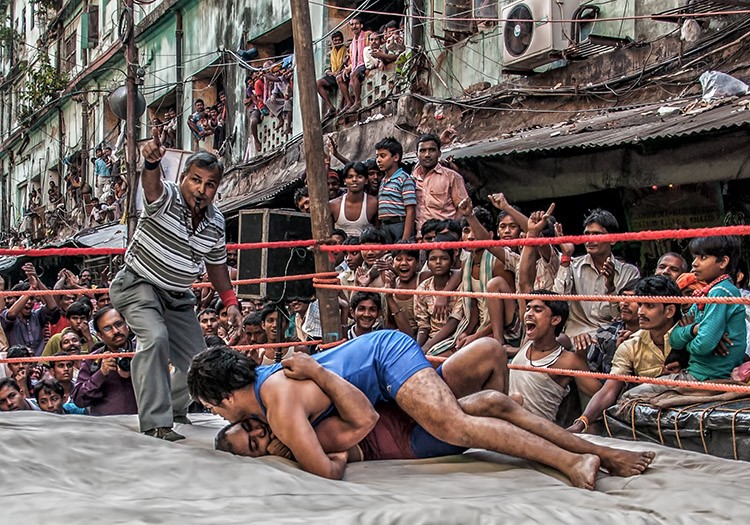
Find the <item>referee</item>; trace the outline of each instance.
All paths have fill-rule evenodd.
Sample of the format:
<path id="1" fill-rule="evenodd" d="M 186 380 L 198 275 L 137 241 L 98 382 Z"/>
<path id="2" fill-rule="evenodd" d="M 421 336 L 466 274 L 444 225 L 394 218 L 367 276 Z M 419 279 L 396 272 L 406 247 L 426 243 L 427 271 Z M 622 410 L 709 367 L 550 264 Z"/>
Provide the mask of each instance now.
<path id="1" fill-rule="evenodd" d="M 204 263 L 209 279 L 228 309 L 230 325 L 241 326 L 241 313 L 231 283 L 226 264 L 225 220 L 220 211 L 212 204 L 223 174 L 223 164 L 215 155 L 201 150 L 187 158 L 178 184 L 162 180 L 160 162 L 166 150 L 160 143 L 158 133 L 154 131 L 152 140 L 142 147 L 144 162 L 141 180 L 143 191 L 143 210 L 131 243 L 125 255 L 125 265 L 112 282 L 110 289 L 112 303 L 124 317 L 137 339 L 136 353 L 131 364 L 131 375 L 138 406 L 140 430 L 147 435 L 170 441 L 184 439 L 173 428 L 174 422 L 190 424 L 186 414 L 190 402 L 185 376 L 193 356 L 206 347 L 194 309 L 196 298 L 191 288 Z M 170 379 L 170 363 L 177 369 Z"/>

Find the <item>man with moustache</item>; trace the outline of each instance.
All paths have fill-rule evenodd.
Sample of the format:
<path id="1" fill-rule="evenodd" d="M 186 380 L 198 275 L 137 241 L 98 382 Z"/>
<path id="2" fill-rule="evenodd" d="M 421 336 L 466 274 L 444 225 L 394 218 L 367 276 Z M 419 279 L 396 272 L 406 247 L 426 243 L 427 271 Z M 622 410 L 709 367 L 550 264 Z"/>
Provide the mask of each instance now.
<path id="1" fill-rule="evenodd" d="M 129 369 L 130 362 L 111 357 L 99 360 L 85 360 L 82 365 L 71 397 L 77 406 L 89 408 L 89 413 L 96 416 L 139 413 Z M 93 320 L 97 331 L 103 340 L 94 346 L 92 354 L 131 352 L 135 350 L 135 342 L 129 336 L 129 329 L 120 313 L 110 305 L 97 312 Z"/>
<path id="2" fill-rule="evenodd" d="M 78 336 L 80 346 L 79 353 L 89 353 L 98 340 L 91 332 L 89 324 L 91 317 L 91 308 L 86 299 L 75 302 L 69 306 L 65 313 L 68 325 L 60 334 L 56 334 L 51 337 L 45 346 L 42 356 L 48 356 L 53 355 L 61 349 L 61 343 L 63 335 L 67 331 L 72 332 Z"/>
<path id="3" fill-rule="evenodd" d="M 611 373 L 616 374 L 650 377 L 657 377 L 666 373 L 677 373 L 680 368 L 677 354 L 673 353 L 669 342 L 670 334 L 682 316 L 680 304 L 650 303 L 638 302 L 638 319 L 640 330 L 631 337 L 619 345 L 612 360 Z M 627 384 L 621 381 L 611 379 L 606 381 L 600 391 L 593 396 L 583 413 L 567 430 L 574 432 L 585 432 L 589 424 L 601 418 L 603 411 L 614 405 Z M 651 296 L 676 297 L 681 295 L 677 284 L 670 278 L 662 275 L 646 277 L 640 280 L 635 288 L 635 296 Z"/>
<path id="4" fill-rule="evenodd" d="M 166 150 L 160 142 L 158 131 L 154 130 L 152 138 L 142 149 L 144 168 L 141 175 L 144 208 L 132 240 L 124 257 L 125 265 L 109 286 L 112 304 L 124 317 L 137 339 L 137 352 L 132 362 L 132 378 L 138 404 L 140 430 L 147 435 L 172 442 L 185 438 L 173 430 L 174 414 L 185 415 L 190 402 L 185 376 L 192 357 L 205 347 L 204 335 L 194 311 L 196 298 L 192 290 L 193 283 L 204 271 L 228 311 L 230 326 L 240 328 L 242 321 L 238 300 L 233 290 L 228 271 L 224 216 L 213 203 L 224 172 L 223 163 L 213 154 L 200 150 L 187 158 L 178 184 L 163 180 L 160 165 Z M 169 363 L 178 370 L 170 379 Z M 186 417 L 179 422 L 189 423 Z"/>
<path id="5" fill-rule="evenodd" d="M 556 293 L 584 295 L 609 295 L 621 290 L 626 283 L 641 276 L 634 265 L 621 262 L 612 255 L 612 242 L 595 242 L 596 236 L 617 232 L 619 228 L 618 220 L 607 210 L 595 209 L 583 220 L 584 234 L 591 236 L 591 241 L 585 244 L 587 254 L 573 258 L 574 244 L 562 244 L 560 248 L 562 253 L 559 270 L 556 276 L 553 289 Z M 616 303 L 574 301 L 570 306 L 570 317 L 565 329 L 567 335 L 572 338 L 583 333 L 591 334 L 617 317 Z M 562 235 L 562 225 L 558 222 L 555 227 L 557 235 Z M 587 349 L 577 347 L 578 351 L 583 353 Z"/>
<path id="6" fill-rule="evenodd" d="M 680 254 L 673 252 L 668 252 L 659 257 L 654 275 L 664 275 L 670 278 L 676 282 L 679 276 L 690 271 L 687 261 Z"/>
<path id="7" fill-rule="evenodd" d="M 419 232 L 425 221 L 432 218 L 441 219 L 458 219 L 462 216 L 457 205 L 468 196 L 464 181 L 460 174 L 440 164 L 441 148 L 441 142 L 439 136 L 432 134 L 426 134 L 419 137 L 417 143 L 418 164 L 412 172 L 416 187 L 416 231 Z"/>

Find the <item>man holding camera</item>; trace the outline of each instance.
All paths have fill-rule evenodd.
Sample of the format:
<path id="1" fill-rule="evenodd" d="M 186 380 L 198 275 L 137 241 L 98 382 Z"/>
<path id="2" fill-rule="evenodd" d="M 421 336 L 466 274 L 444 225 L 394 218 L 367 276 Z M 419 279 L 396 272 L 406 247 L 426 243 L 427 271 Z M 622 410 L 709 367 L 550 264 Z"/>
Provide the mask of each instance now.
<path id="1" fill-rule="evenodd" d="M 96 416 L 126 414 L 138 414 L 134 390 L 130 375 L 130 358 L 107 358 L 100 360 L 83 360 L 71 398 L 78 407 L 88 407 L 90 414 Z M 94 346 L 92 354 L 132 352 L 135 348 L 134 340 L 129 336 L 129 329 L 122 316 L 114 307 L 106 306 L 98 311 L 93 318 L 94 325 L 101 341 Z"/>

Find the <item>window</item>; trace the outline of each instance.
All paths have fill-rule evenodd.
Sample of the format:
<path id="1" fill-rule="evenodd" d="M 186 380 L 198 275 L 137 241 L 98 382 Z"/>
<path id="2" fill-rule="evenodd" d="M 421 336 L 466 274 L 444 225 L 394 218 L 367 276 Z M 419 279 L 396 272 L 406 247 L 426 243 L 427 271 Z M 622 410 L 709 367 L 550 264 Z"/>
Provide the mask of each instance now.
<path id="1" fill-rule="evenodd" d="M 432 7 L 432 37 L 443 40 L 449 43 L 455 43 L 491 25 L 496 25 L 498 16 L 498 0 L 434 0 Z"/>
<path id="2" fill-rule="evenodd" d="M 92 4 L 87 12 L 82 15 L 81 22 L 81 45 L 82 49 L 89 49 L 94 48 L 98 45 L 99 39 L 99 7 Z"/>
<path id="3" fill-rule="evenodd" d="M 74 69 L 76 65 L 76 40 L 77 32 L 74 30 L 70 35 L 65 38 L 64 43 L 63 63 L 61 64 L 61 68 L 64 73 L 67 73 Z"/>
<path id="4" fill-rule="evenodd" d="M 30 11 L 30 18 L 29 22 L 30 30 L 33 30 L 35 26 L 35 14 L 36 16 L 35 10 L 34 3 L 30 3 L 29 5 Z"/>
<path id="5" fill-rule="evenodd" d="M 21 19 L 21 34 L 25 36 L 26 32 L 26 8 L 25 6 L 22 10 Z"/>

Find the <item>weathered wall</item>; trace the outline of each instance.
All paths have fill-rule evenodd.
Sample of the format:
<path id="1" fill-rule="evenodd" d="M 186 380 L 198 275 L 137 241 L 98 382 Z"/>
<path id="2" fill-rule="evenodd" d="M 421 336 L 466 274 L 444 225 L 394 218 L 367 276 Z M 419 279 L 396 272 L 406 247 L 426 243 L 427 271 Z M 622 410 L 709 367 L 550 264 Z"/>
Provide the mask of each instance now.
<path id="1" fill-rule="evenodd" d="M 447 46 L 440 39 L 432 37 L 433 21 L 425 25 L 425 40 L 424 47 L 433 67 L 430 74 L 430 88 L 433 95 L 442 98 L 461 96 L 467 88 L 478 83 L 488 82 L 491 86 L 510 79 L 502 73 L 503 43 L 502 24 L 489 26 L 455 44 Z M 677 26 L 673 24 L 646 19 L 624 20 L 595 23 L 593 34 L 621 38 L 630 38 L 636 41 L 649 42 L 674 30 Z M 682 0 L 642 0 L 638 1 L 622 0 L 593 0 L 590 4 L 601 7 L 600 18 L 607 18 L 650 15 L 683 5 Z M 516 0 L 499 0 L 498 18 L 503 8 Z M 432 3 L 436 0 L 425 0 L 428 13 L 432 13 Z M 521 86 L 526 82 L 522 77 L 516 80 Z M 440 6 L 443 0 L 438 0 Z"/>

